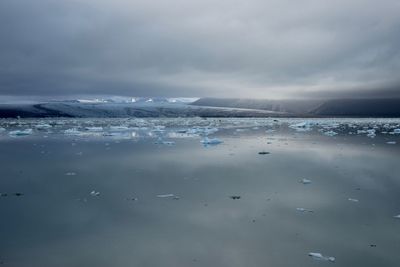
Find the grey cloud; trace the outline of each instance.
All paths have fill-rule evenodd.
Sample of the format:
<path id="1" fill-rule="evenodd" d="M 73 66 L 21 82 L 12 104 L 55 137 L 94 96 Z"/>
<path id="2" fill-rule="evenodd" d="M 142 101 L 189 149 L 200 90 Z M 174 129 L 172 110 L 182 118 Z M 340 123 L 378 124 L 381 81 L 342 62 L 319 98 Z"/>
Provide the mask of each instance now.
<path id="1" fill-rule="evenodd" d="M 1 0 L 0 8 L 0 95 L 52 95 L 97 94 L 185 96 L 289 97 L 301 95 L 308 96 L 347 92 L 358 90 L 383 89 L 400 83 L 400 2 L 393 0 L 375 1 L 371 0 L 337 1 L 308 0 L 304 1 L 253 0 L 245 1 L 187 1 L 179 0 L 163 1 L 101 0 L 91 1 L 71 0 Z M 388 90 L 380 90 L 382 95 Z"/>

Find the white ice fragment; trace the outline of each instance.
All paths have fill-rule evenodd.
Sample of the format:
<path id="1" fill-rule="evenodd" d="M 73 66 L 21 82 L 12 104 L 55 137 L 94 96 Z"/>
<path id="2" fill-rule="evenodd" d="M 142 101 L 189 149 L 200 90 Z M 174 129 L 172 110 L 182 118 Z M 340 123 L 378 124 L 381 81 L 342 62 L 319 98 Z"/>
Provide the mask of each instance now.
<path id="1" fill-rule="evenodd" d="M 348 198 L 349 201 L 354 202 L 359 202 L 359 200 L 357 199 L 352 198 Z"/>
<path id="2" fill-rule="evenodd" d="M 312 128 L 313 124 L 312 122 L 304 121 L 306 122 L 302 122 L 294 124 L 289 125 L 289 127 L 296 130 L 297 131 L 310 131 Z"/>
<path id="3" fill-rule="evenodd" d="M 300 183 L 307 185 L 307 184 L 311 184 L 311 180 L 307 179 L 304 179 L 300 180 Z"/>
<path id="4" fill-rule="evenodd" d="M 10 130 L 9 135 L 14 136 L 23 136 L 32 134 L 33 130 L 31 129 L 27 129 L 23 130 L 19 130 L 11 131 Z"/>
<path id="5" fill-rule="evenodd" d="M 46 124 L 42 123 L 44 124 L 38 124 L 34 127 L 37 129 L 42 130 L 48 129 L 52 127 L 50 124 Z"/>
<path id="6" fill-rule="evenodd" d="M 110 126 L 110 130 L 115 131 L 124 131 L 129 130 L 129 127 L 125 126 Z"/>
<path id="7" fill-rule="evenodd" d="M 396 144 L 396 141 L 390 141 L 386 142 L 387 144 L 394 145 Z"/>
<path id="8" fill-rule="evenodd" d="M 155 144 L 166 145 L 170 146 L 175 145 L 175 142 L 171 141 L 164 141 L 160 136 L 155 143 Z"/>
<path id="9" fill-rule="evenodd" d="M 221 139 L 215 138 L 211 138 L 205 137 L 202 141 L 201 139 L 201 143 L 204 145 L 215 145 L 220 144 L 224 141 L 219 140 Z"/>
<path id="10" fill-rule="evenodd" d="M 2 127 L 0 127 L 0 133 L 6 131 L 6 129 Z"/>
<path id="11" fill-rule="evenodd" d="M 308 212 L 312 213 L 314 211 L 303 208 L 296 208 L 296 210 L 300 212 L 305 212 L 303 213 Z"/>
<path id="12" fill-rule="evenodd" d="M 90 192 L 90 195 L 93 196 L 99 196 L 100 194 L 101 193 L 94 190 Z"/>
<path id="13" fill-rule="evenodd" d="M 400 219 L 400 214 L 392 217 L 395 217 L 393 218 Z"/>
<path id="14" fill-rule="evenodd" d="M 67 176 L 74 176 L 77 174 L 74 172 L 68 172 L 64 174 Z"/>
<path id="15" fill-rule="evenodd" d="M 331 130 L 331 131 L 324 132 L 325 135 L 329 136 L 333 136 L 337 135 L 337 133 Z"/>
<path id="16" fill-rule="evenodd" d="M 71 135 L 79 135 L 82 133 L 75 128 L 70 128 L 72 129 L 68 129 L 64 131 L 64 134 Z"/>
<path id="17" fill-rule="evenodd" d="M 393 132 L 391 133 L 396 134 L 400 134 L 400 128 L 396 129 L 393 129 Z"/>
<path id="18" fill-rule="evenodd" d="M 166 198 L 175 197 L 175 195 L 173 194 L 161 194 L 156 196 L 159 198 Z"/>
<path id="19" fill-rule="evenodd" d="M 85 127 L 85 130 L 92 132 L 99 132 L 103 131 L 103 127 Z"/>
<path id="20" fill-rule="evenodd" d="M 324 256 L 320 253 L 314 252 L 310 252 L 308 255 L 314 259 L 317 260 L 326 261 L 335 262 L 335 257 L 330 257 Z"/>

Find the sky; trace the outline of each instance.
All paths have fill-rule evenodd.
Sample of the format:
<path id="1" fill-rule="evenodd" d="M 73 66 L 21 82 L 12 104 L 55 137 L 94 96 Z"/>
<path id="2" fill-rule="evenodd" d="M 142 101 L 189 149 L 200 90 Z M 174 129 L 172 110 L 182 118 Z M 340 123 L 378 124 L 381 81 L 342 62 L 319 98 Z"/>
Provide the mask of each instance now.
<path id="1" fill-rule="evenodd" d="M 69 97 L 76 95 L 110 95 L 133 96 L 283 98 L 400 97 L 400 0 L 248 0 L 244 1 L 208 0 L 0 0 L 0 96 L 19 98 L 30 96 Z"/>

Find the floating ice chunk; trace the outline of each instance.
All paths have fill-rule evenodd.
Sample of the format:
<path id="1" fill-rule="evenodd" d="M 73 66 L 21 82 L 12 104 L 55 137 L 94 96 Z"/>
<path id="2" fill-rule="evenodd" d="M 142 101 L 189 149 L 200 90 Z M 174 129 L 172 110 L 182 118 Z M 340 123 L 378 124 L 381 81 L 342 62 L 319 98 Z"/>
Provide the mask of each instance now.
<path id="1" fill-rule="evenodd" d="M 64 134 L 71 135 L 79 135 L 82 133 L 75 128 L 70 128 L 72 129 L 68 129 L 64 131 Z"/>
<path id="2" fill-rule="evenodd" d="M 39 124 L 35 126 L 36 129 L 43 130 L 48 129 L 52 127 L 50 124 Z"/>
<path id="3" fill-rule="evenodd" d="M 375 129 L 370 129 L 368 130 L 367 131 L 367 136 L 371 138 L 374 138 L 376 136 Z"/>
<path id="4" fill-rule="evenodd" d="M 3 132 L 7 131 L 6 130 L 5 128 L 1 127 L 0 128 L 0 133 Z"/>
<path id="5" fill-rule="evenodd" d="M 400 214 L 392 217 L 395 217 L 393 218 L 400 219 Z"/>
<path id="6" fill-rule="evenodd" d="M 85 127 L 85 130 L 92 132 L 99 132 L 103 131 L 103 127 Z"/>
<path id="7" fill-rule="evenodd" d="M 314 213 L 312 212 L 314 211 L 303 208 L 296 208 L 296 210 L 300 212 L 304 212 L 305 214 L 305 212 Z"/>
<path id="8" fill-rule="evenodd" d="M 331 130 L 331 131 L 324 132 L 325 135 L 330 136 L 334 136 L 338 134 L 338 133 L 335 132 Z"/>
<path id="9" fill-rule="evenodd" d="M 400 134 L 400 128 L 396 129 L 393 129 L 393 132 L 391 133 L 396 134 Z"/>
<path id="10" fill-rule="evenodd" d="M 64 174 L 67 176 L 74 176 L 77 174 L 74 172 L 68 172 Z"/>
<path id="11" fill-rule="evenodd" d="M 11 131 L 10 130 L 9 135 L 14 136 L 24 136 L 29 135 L 33 133 L 33 130 L 31 129 L 26 129 L 24 130 L 19 130 Z"/>
<path id="12" fill-rule="evenodd" d="M 201 143 L 204 145 L 217 145 L 222 143 L 224 141 L 219 140 L 221 139 L 215 138 L 211 138 L 205 137 L 202 141 L 201 139 Z"/>
<path id="13" fill-rule="evenodd" d="M 214 133 L 218 131 L 218 128 L 207 128 L 209 127 L 202 128 L 196 127 L 198 128 L 192 128 L 187 130 L 187 133 L 192 134 L 204 135 L 206 136 Z"/>
<path id="14" fill-rule="evenodd" d="M 311 184 L 311 180 L 307 179 L 304 179 L 300 180 L 300 183 L 305 184 L 303 185 Z"/>
<path id="15" fill-rule="evenodd" d="M 125 126 L 110 126 L 110 130 L 115 131 L 124 131 L 129 130 L 129 127 Z"/>
<path id="16" fill-rule="evenodd" d="M 160 136 L 155 143 L 156 144 L 164 145 L 168 145 L 170 146 L 175 145 L 175 142 L 171 141 L 164 141 Z"/>
<path id="17" fill-rule="evenodd" d="M 173 194 L 161 194 L 156 196 L 159 198 L 171 198 L 172 196 L 172 198 L 176 196 Z"/>
<path id="18" fill-rule="evenodd" d="M 320 253 L 314 252 L 310 252 L 308 255 L 314 259 L 317 260 L 326 261 L 335 262 L 335 257 L 330 257 L 324 256 Z"/>
<path id="19" fill-rule="evenodd" d="M 396 141 L 390 141 L 386 142 L 387 144 L 394 145 L 396 144 Z"/>
<path id="20" fill-rule="evenodd" d="M 93 196 L 99 196 L 100 194 L 100 192 L 94 190 L 90 192 L 90 195 Z"/>
<path id="21" fill-rule="evenodd" d="M 354 202 L 359 202 L 359 200 L 357 199 L 352 198 L 348 198 L 349 201 Z"/>
<path id="22" fill-rule="evenodd" d="M 312 122 L 304 121 L 306 122 L 302 122 L 294 124 L 289 125 L 289 127 L 296 130 L 297 131 L 308 131 L 312 130 L 313 123 Z"/>

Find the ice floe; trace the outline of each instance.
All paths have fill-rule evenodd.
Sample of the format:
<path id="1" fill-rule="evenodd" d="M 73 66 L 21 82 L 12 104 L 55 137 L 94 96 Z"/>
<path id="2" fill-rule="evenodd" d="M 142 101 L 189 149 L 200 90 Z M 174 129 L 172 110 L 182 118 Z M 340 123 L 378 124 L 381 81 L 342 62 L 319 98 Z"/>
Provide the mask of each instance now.
<path id="1" fill-rule="evenodd" d="M 23 136 L 30 135 L 34 132 L 33 131 L 32 129 L 27 129 L 23 130 L 18 130 L 10 131 L 9 134 L 11 136 Z"/>
<path id="2" fill-rule="evenodd" d="M 307 179 L 301 179 L 299 182 L 305 185 L 311 184 L 311 180 Z"/>
<path id="3" fill-rule="evenodd" d="M 217 138 L 212 138 L 207 137 L 203 138 L 200 142 L 204 145 L 217 145 L 222 143 L 224 141 L 221 141 L 221 140 Z"/>
<path id="4" fill-rule="evenodd" d="M 308 255 L 314 259 L 317 260 L 333 262 L 335 262 L 335 257 L 321 255 L 323 254 L 316 252 L 310 252 Z"/>

